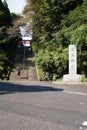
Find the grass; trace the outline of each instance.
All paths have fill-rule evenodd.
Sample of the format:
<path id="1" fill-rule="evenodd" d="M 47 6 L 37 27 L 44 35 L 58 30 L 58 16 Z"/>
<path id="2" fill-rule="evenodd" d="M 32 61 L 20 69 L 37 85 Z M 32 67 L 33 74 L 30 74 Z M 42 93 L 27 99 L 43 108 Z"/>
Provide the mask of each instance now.
<path id="1" fill-rule="evenodd" d="M 59 78 L 55 81 L 58 82 L 62 82 L 63 80 L 62 76 L 61 78 Z"/>
<path id="2" fill-rule="evenodd" d="M 82 82 L 87 82 L 87 77 L 84 75 L 82 75 Z"/>
<path id="3" fill-rule="evenodd" d="M 43 72 L 41 68 L 40 70 L 38 66 L 37 67 L 39 80 L 41 80 L 43 76 Z"/>
<path id="4" fill-rule="evenodd" d="M 87 82 L 87 77 L 84 75 L 82 75 L 82 82 Z M 62 76 L 61 78 L 57 79 L 56 82 L 62 82 L 63 80 Z"/>

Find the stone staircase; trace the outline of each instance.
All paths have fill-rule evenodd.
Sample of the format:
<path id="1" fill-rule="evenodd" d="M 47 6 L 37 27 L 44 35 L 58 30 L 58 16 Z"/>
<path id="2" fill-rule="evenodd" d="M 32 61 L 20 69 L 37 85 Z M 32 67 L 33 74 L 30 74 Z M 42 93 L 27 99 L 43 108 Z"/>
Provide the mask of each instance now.
<path id="1" fill-rule="evenodd" d="M 11 82 L 13 80 L 19 81 L 17 80 L 23 80 L 34 81 L 38 81 L 37 70 L 36 72 L 35 62 L 35 58 L 33 52 L 28 52 L 27 55 L 23 55 L 23 51 L 19 52 L 21 51 L 17 50 L 16 56 L 14 61 L 14 65 L 11 72 L 10 77 Z"/>

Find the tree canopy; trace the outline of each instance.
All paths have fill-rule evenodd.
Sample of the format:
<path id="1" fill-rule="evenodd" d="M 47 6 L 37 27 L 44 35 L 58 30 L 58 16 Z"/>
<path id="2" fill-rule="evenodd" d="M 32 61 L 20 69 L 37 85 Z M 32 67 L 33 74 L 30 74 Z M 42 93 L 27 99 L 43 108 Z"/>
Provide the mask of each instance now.
<path id="1" fill-rule="evenodd" d="M 36 0 L 27 0 L 27 4 L 24 9 L 24 19 L 27 19 L 26 20 L 22 22 L 28 22 L 30 27 L 33 31 L 33 49 L 35 53 L 36 59 L 36 63 L 40 71 L 42 71 L 41 80 L 45 80 L 54 79 L 62 76 L 63 74 L 68 73 L 68 45 L 72 44 L 76 44 L 77 45 L 78 53 L 78 73 L 84 74 L 87 76 L 87 48 L 87 5 L 87 0 Z M 6 45 L 9 46 L 9 42 L 10 38 L 8 35 L 7 31 L 10 26 L 12 26 L 12 20 L 18 18 L 14 15 L 10 13 L 6 0 L 2 3 L 2 1 L 0 0 L 0 47 L 4 48 L 0 50 L 0 60 L 4 62 L 0 62 L 0 74 L 3 74 L 3 66 L 7 66 L 6 64 L 9 60 L 8 56 L 7 58 L 8 52 L 5 48 L 6 48 Z M 18 26 L 18 24 L 15 24 L 15 30 Z M 5 58 L 1 59 L 2 55 Z M 7 70 L 7 69 L 8 68 L 4 69 Z"/>
<path id="2" fill-rule="evenodd" d="M 35 52 L 36 56 L 36 62 L 40 70 L 41 69 L 43 73 L 43 74 L 52 75 L 56 74 L 56 75 L 60 77 L 65 73 L 69 73 L 67 72 L 68 64 L 68 45 L 71 44 L 75 44 L 77 45 L 78 53 L 78 73 L 84 74 L 87 75 L 87 51 L 86 53 L 87 47 L 87 4 L 87 0 L 27 0 L 27 5 L 25 6 L 24 13 L 27 18 L 27 19 L 29 22 L 32 18 L 32 24 L 31 24 L 33 32 L 33 39 L 34 43 L 33 48 Z"/>
<path id="3" fill-rule="evenodd" d="M 13 23 L 14 17 L 11 17 L 14 15 L 11 15 L 11 14 L 8 7 L 6 0 L 3 1 L 3 2 L 0 0 L 0 78 L 2 79 L 6 78 L 7 74 L 10 69 L 12 62 L 12 58 L 14 54 L 14 49 L 16 46 L 15 39 L 16 39 L 15 35 L 11 36 L 9 34 L 9 29 L 12 28 L 11 34 L 12 33 L 14 29 L 13 27 Z"/>

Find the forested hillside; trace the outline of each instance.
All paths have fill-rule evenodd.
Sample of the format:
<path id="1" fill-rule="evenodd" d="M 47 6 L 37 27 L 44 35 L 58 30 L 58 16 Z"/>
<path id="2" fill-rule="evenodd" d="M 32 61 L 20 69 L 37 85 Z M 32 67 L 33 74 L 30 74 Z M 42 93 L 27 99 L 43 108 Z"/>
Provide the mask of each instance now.
<path id="1" fill-rule="evenodd" d="M 86 76 L 87 74 L 87 27 L 87 0 L 35 0 L 27 0 L 27 4 L 24 10 L 24 13 L 26 16 L 27 21 L 31 21 L 32 20 L 31 24 L 33 31 L 33 38 L 34 42 L 33 46 L 36 56 L 36 62 L 41 73 L 40 77 L 42 81 L 43 80 L 55 79 L 64 75 L 62 74 L 68 73 L 68 47 L 69 44 L 75 44 L 77 45 L 78 53 L 78 73 L 83 74 Z"/>
<path id="2" fill-rule="evenodd" d="M 15 47 L 16 47 L 16 43 L 17 37 L 9 35 L 8 30 L 13 27 L 12 22 L 13 22 L 13 18 L 12 16 L 14 15 L 11 15 L 7 4 L 5 0 L 4 0 L 3 4 L 1 0 L 0 0 L 0 79 L 4 79 L 6 78 L 9 71 L 10 71 L 13 59 Z"/>

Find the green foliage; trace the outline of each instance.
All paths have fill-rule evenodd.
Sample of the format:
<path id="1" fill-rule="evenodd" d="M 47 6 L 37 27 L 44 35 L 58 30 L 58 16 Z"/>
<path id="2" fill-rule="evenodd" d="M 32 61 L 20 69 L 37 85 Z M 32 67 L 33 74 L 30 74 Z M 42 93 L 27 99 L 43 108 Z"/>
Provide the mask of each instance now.
<path id="1" fill-rule="evenodd" d="M 87 53 L 83 48 L 83 51 L 79 52 L 78 55 L 78 73 L 85 74 L 83 75 L 87 76 Z"/>
<path id="2" fill-rule="evenodd" d="M 78 46 L 83 46 L 81 47 L 85 46 L 83 47 L 87 46 L 87 25 L 86 24 L 82 24 L 82 25 L 75 29 L 71 37 L 71 42 L 72 44 L 76 44 Z"/>
<path id="3" fill-rule="evenodd" d="M 10 14 L 10 12 L 8 6 L 6 2 L 6 0 L 4 0 L 3 4 L 1 0 L 0 1 L 0 79 L 2 79 L 6 78 L 7 74 L 10 69 L 12 62 L 13 58 L 12 60 L 14 53 L 14 51 L 16 47 L 16 43 L 14 42 L 16 42 L 14 36 L 12 37 L 11 38 L 8 34 L 8 29 L 11 25 L 12 27 L 12 18 Z"/>
<path id="4" fill-rule="evenodd" d="M 9 9 L 5 0 L 2 4 L 2 1 L 0 0 L 0 27 L 3 26 L 11 26 L 12 25 L 11 21 L 12 22 Z"/>
<path id="5" fill-rule="evenodd" d="M 28 4 L 26 12 L 30 12 L 32 20 L 33 37 L 34 43 L 33 47 L 36 54 L 36 58 L 37 64 L 41 70 L 42 70 L 44 75 L 46 75 L 46 77 L 49 77 L 50 74 L 54 75 L 55 72 L 57 76 L 60 77 L 65 73 L 67 72 L 68 61 L 68 57 L 66 51 L 64 50 L 67 50 L 69 44 L 75 44 L 77 45 L 78 53 L 78 73 L 82 73 L 86 75 L 87 73 L 87 58 L 86 60 L 87 54 L 86 52 L 87 48 L 87 4 L 87 0 L 36 0 L 38 1 L 31 0 L 27 0 Z M 29 6 L 29 11 L 28 9 Z"/>
<path id="6" fill-rule="evenodd" d="M 82 75 L 82 82 L 87 82 L 87 77 L 84 75 Z"/>
<path id="7" fill-rule="evenodd" d="M 43 73 L 43 76 L 41 80 L 48 80 L 52 79 L 52 81 L 55 75 L 55 79 L 62 76 L 65 71 L 66 74 L 67 70 L 67 65 L 68 57 L 68 53 L 67 49 L 64 49 L 64 50 L 60 48 L 58 49 L 56 50 L 58 51 L 54 51 L 50 52 L 47 50 L 43 50 L 39 51 L 39 53 L 37 55 L 38 58 L 36 59 L 36 63 L 39 69 L 41 69 Z"/>
<path id="8" fill-rule="evenodd" d="M 4 53 L 0 53 L 0 78 L 3 78 L 1 79 L 5 78 L 8 71 L 8 61 L 9 61 L 7 57 Z"/>

